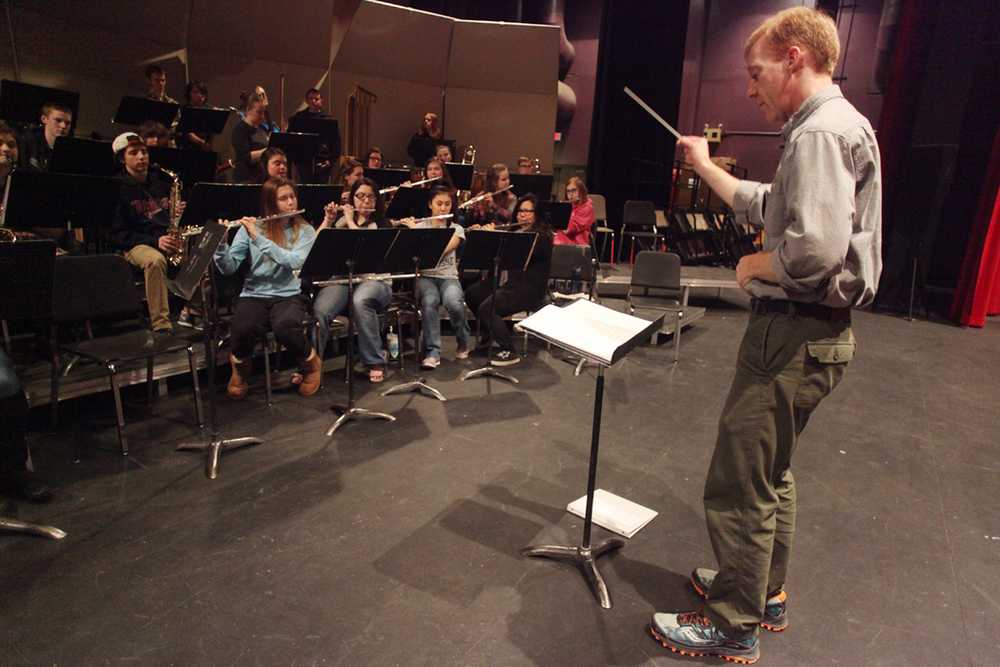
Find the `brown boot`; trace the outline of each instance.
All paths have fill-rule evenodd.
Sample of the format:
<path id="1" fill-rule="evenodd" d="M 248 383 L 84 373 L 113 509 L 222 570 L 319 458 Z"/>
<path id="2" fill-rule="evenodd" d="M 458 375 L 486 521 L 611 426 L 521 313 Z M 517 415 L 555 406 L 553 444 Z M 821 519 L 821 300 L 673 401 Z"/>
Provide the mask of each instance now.
<path id="1" fill-rule="evenodd" d="M 313 349 L 303 365 L 303 377 L 298 390 L 301 396 L 310 396 L 316 393 L 320 387 L 322 375 L 322 360 Z"/>
<path id="2" fill-rule="evenodd" d="M 230 358 L 232 373 L 227 388 L 227 397 L 238 400 L 246 397 L 249 388 L 247 382 L 251 369 L 251 359 L 241 361 L 231 354 Z"/>

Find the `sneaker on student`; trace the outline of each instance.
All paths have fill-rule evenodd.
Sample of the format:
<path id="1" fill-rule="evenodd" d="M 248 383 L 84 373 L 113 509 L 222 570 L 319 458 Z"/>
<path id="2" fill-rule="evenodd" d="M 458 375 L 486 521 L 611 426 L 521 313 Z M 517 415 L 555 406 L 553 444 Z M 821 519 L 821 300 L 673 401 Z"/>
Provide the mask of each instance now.
<path id="1" fill-rule="evenodd" d="M 427 356 L 422 360 L 421 364 L 421 368 L 425 369 L 430 370 L 436 369 L 440 364 L 440 358 L 432 356 Z"/>
<path id="2" fill-rule="evenodd" d="M 720 657 L 729 662 L 741 664 L 754 664 L 760 657 L 758 637 L 753 633 L 744 638 L 729 637 L 709 619 L 700 612 L 688 612 L 686 613 L 654 613 L 649 629 L 653 637 L 663 646 L 680 655 L 697 657 L 704 656 L 713 656 Z"/>
<path id="3" fill-rule="evenodd" d="M 459 344 L 456 350 L 456 354 L 455 356 L 457 360 L 464 360 L 469 358 L 470 354 L 469 348 L 467 344 Z"/>
<path id="4" fill-rule="evenodd" d="M 180 313 L 177 320 L 177 325 L 197 330 L 201 330 L 203 328 L 202 323 L 202 318 L 199 316 L 184 308 Z"/>
<path id="5" fill-rule="evenodd" d="M 782 590 L 776 594 L 768 597 L 765 606 L 763 619 L 760 624 L 763 628 L 773 632 L 781 632 L 788 628 L 787 609 L 787 594 Z M 714 570 L 705 568 L 696 568 L 691 574 L 690 582 L 696 593 L 704 599 L 708 598 L 708 593 L 718 572 Z"/>
<path id="6" fill-rule="evenodd" d="M 501 350 L 492 358 L 492 365 L 497 366 L 510 366 L 519 363 L 521 359 L 517 353 L 511 350 Z"/>

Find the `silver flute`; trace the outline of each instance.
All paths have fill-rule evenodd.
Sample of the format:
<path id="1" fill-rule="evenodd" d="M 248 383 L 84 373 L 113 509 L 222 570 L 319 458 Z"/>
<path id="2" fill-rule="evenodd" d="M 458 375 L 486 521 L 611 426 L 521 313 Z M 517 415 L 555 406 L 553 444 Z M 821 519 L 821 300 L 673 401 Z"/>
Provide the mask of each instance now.
<path id="1" fill-rule="evenodd" d="M 438 180 L 442 178 L 440 175 L 435 177 L 426 179 L 412 183 L 408 187 L 414 187 L 428 183 Z M 390 192 L 394 192 L 402 187 L 404 187 L 401 185 L 384 188 L 378 191 L 381 194 L 386 194 Z"/>
<path id="2" fill-rule="evenodd" d="M 282 213 L 261 217 L 255 218 L 254 223 L 258 224 L 280 219 L 294 217 L 305 213 L 305 209 L 300 209 L 295 211 Z M 220 224 L 228 228 L 232 228 L 242 226 L 242 222 L 238 221 L 220 221 Z"/>

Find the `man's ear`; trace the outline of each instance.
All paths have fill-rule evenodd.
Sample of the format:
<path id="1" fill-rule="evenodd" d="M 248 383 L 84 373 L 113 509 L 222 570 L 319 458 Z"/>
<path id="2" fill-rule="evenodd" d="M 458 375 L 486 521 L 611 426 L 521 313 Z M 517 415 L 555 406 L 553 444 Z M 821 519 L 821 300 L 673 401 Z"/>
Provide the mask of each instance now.
<path id="1" fill-rule="evenodd" d="M 806 55 L 802 48 L 796 45 L 793 45 L 788 48 L 785 59 L 785 68 L 790 72 L 795 72 L 802 68 Z"/>

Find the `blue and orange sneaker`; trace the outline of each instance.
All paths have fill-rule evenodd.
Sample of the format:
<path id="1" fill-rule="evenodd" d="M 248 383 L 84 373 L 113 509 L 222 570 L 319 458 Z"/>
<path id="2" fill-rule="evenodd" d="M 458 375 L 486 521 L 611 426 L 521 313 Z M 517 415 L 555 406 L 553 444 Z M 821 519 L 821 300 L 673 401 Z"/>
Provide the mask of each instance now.
<path id="1" fill-rule="evenodd" d="M 758 661 L 760 656 L 758 636 L 754 633 L 742 638 L 728 636 L 700 611 L 683 613 L 654 613 L 649 629 L 653 637 L 663 646 L 680 655 L 693 657 L 710 656 L 720 657 L 726 661 L 741 664 L 752 664 Z"/>
<path id="2" fill-rule="evenodd" d="M 787 594 L 782 590 L 768 598 L 765 605 L 763 618 L 760 623 L 761 627 L 773 632 L 781 632 L 788 628 L 787 607 Z M 718 572 L 714 570 L 705 568 L 697 568 L 691 573 L 690 582 L 692 587 L 699 596 L 707 600 L 709 591 Z"/>

